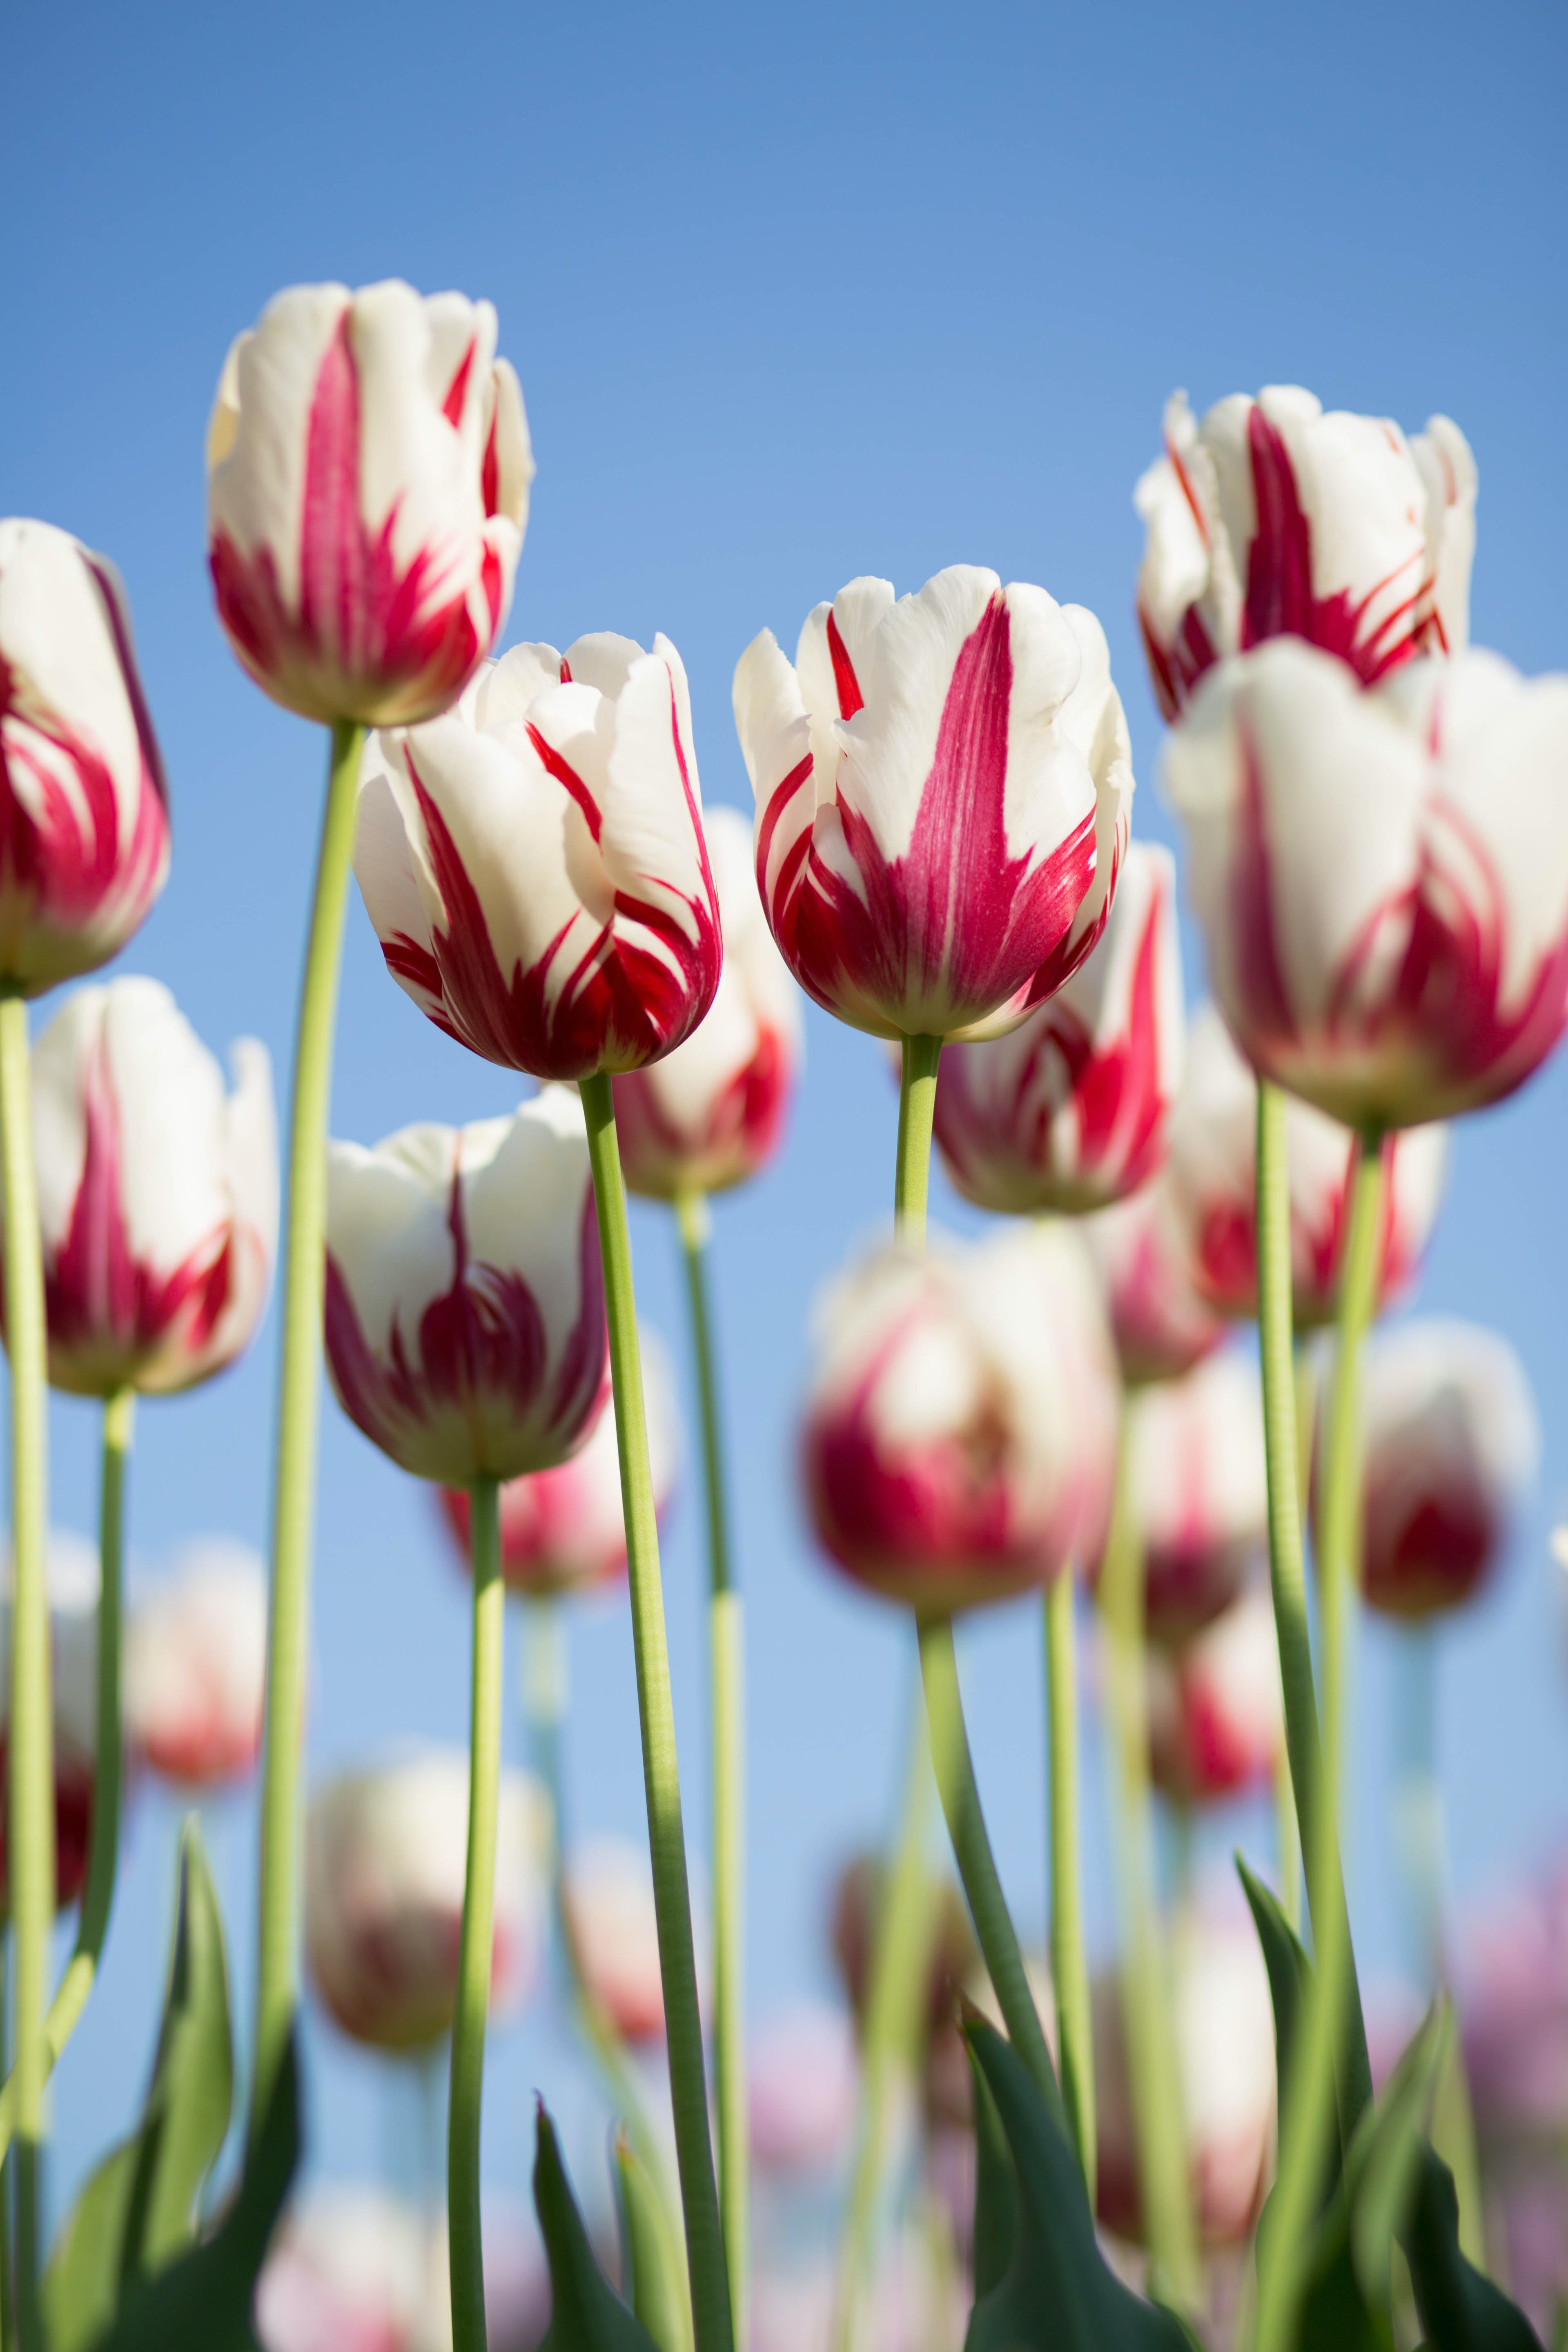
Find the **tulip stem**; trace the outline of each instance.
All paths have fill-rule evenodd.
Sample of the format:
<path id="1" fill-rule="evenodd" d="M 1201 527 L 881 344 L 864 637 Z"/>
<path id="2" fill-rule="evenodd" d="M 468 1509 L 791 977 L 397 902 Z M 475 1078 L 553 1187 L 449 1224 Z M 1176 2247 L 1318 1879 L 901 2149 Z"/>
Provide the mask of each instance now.
<path id="1" fill-rule="evenodd" d="M 347 893 L 355 829 L 357 782 L 365 728 L 342 720 L 332 727 L 330 764 L 298 1021 L 292 1088 L 286 1234 L 283 1253 L 279 1390 L 275 1456 L 260 1848 L 255 2052 L 249 2120 L 252 2137 L 260 2130 L 289 2036 L 298 1998 L 299 1951 L 300 1789 L 315 1486 L 324 1274 L 327 1140 L 333 1045 Z"/>
<path id="2" fill-rule="evenodd" d="M 742 1601 L 734 1579 L 729 1536 L 721 1423 L 708 1278 L 709 1215 L 705 1195 L 685 1192 L 675 1202 L 686 1274 L 701 1428 L 710 1570 L 710 1649 L 715 2101 L 717 2112 L 720 2204 L 737 2345 L 745 2344 L 749 2264 L 749 2137 L 746 2080 L 743 1951 L 744 1900 L 744 1668 Z"/>
<path id="3" fill-rule="evenodd" d="M 12 2219 L 12 2167 L 6 2133 L 7 2145 L 0 2159 L 0 2352 L 15 2352 L 14 2270 Z M 6 2069 L 9 2037 L 10 1937 L 7 1930 L 0 1924 L 0 2070 Z"/>
<path id="4" fill-rule="evenodd" d="M 1079 1736 L 1074 1574 L 1069 1561 L 1045 1590 L 1044 1618 L 1049 1758 L 1049 1869 L 1051 1894 L 1050 1949 L 1056 1997 L 1062 2096 L 1091 2202 L 1097 2190 L 1097 2135 L 1089 1986 L 1084 1931 L 1080 1865 Z"/>
<path id="5" fill-rule="evenodd" d="M 900 1093 L 895 1182 L 895 1228 L 898 1238 L 916 1246 L 924 1246 L 930 1165 L 939 1059 L 943 1040 L 938 1036 L 920 1034 L 902 1038 Z"/>
<path id="6" fill-rule="evenodd" d="M 502 1713 L 505 1587 L 501 1576 L 498 1481 L 479 1476 L 470 1486 L 473 1622 L 468 1845 L 457 1994 L 451 2045 L 447 2159 L 447 2212 L 453 2352 L 487 2352 L 480 2211 L 480 2128 L 486 2027 L 490 1989 Z"/>
<path id="7" fill-rule="evenodd" d="M 630 1243 L 609 1076 L 597 1073 L 580 1081 L 593 1171 L 605 1284 L 625 1522 L 644 1772 L 675 2135 L 683 2207 L 697 2352 L 732 2352 L 733 2326 L 710 2139 L 655 1507 L 634 1293 Z"/>

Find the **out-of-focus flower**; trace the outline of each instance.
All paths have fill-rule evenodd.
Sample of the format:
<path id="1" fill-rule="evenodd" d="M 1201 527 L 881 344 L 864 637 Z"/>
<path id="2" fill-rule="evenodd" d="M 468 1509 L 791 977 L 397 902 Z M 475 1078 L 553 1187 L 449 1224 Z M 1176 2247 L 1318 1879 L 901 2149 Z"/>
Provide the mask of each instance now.
<path id="1" fill-rule="evenodd" d="M 484 1475 L 506 1479 L 563 1461 L 587 1436 L 609 1390 L 603 1285 L 585 1128 L 579 1101 L 567 1088 L 549 1088 L 511 1116 L 454 1129 L 430 1124 L 409 1127 L 371 1150 L 335 1141 L 329 1149 L 325 1329 L 327 1363 L 339 1401 L 358 1427 L 406 1471 L 451 1485 Z"/>
<path id="2" fill-rule="evenodd" d="M 925 2085 L 928 2102 L 936 2112 L 952 2104 L 955 2072 L 963 2078 L 956 2094 L 961 2101 L 967 2096 L 968 2063 L 955 2024 L 959 1994 L 973 1981 L 980 1959 L 963 1896 L 955 1881 L 942 1876 L 933 1881 L 927 1895 L 932 1908 L 923 2014 Z M 862 1853 L 843 1866 L 835 1885 L 829 1929 L 833 1954 L 858 2031 L 864 2029 L 874 1946 L 887 1877 L 887 1862 L 879 1854 Z M 944 2041 L 953 2047 L 939 2051 Z"/>
<path id="3" fill-rule="evenodd" d="M 1499 1565 L 1539 1458 L 1539 1428 L 1529 1384 L 1514 1350 L 1498 1334 L 1458 1320 L 1423 1318 L 1375 1336 L 1367 1351 L 1363 1403 L 1364 1456 L 1362 1583 L 1368 1604 L 1395 1617 L 1425 1617 L 1473 1598 Z"/>
<path id="4" fill-rule="evenodd" d="M 1102 628 L 1091 614 L 973 566 L 952 566 L 899 601 L 886 580 L 858 578 L 807 616 L 792 666 L 765 629 L 737 664 L 733 697 L 736 725 L 756 800 L 755 867 L 767 917 L 786 962 L 807 992 L 834 1015 L 874 1034 L 994 1035 L 1061 985 L 1091 950 L 1105 923 L 1127 835 L 1133 783 L 1129 740 Z"/>
<path id="5" fill-rule="evenodd" d="M 353 291 L 333 284 L 285 289 L 229 350 L 207 430 L 208 545 L 219 619 L 241 664 L 275 700 L 310 719 L 395 725 L 428 718 L 451 705 L 491 647 L 505 617 L 524 529 L 533 466 L 520 388 L 510 365 L 497 359 L 494 307 L 451 293 L 425 298 L 397 280 Z"/>
<path id="6" fill-rule="evenodd" d="M 1096 949 L 1062 989 L 1004 1038 L 949 1047 L 939 1068 L 934 1134 L 950 1176 L 960 1192 L 984 1208 L 1008 1213 L 1053 1209 L 1075 1213 L 1100 1209 L 1142 1186 L 1164 1158 L 1167 1121 L 1181 1077 L 1184 1015 L 1173 859 L 1164 848 L 1131 841 L 1107 926 Z"/>
<path id="7" fill-rule="evenodd" d="M 58 1528 L 49 1531 L 47 1562 L 53 1709 L 56 1843 L 56 1902 L 62 1910 L 80 1894 L 86 1874 L 96 1775 L 97 1663 L 100 1569 L 97 1549 L 81 1537 Z M 0 1916 L 8 1916 L 7 1863 L 12 1566 L 8 1546 L 0 1570 Z"/>
<path id="8" fill-rule="evenodd" d="M 1138 583 L 1138 612 L 1157 697 L 1167 718 L 1174 718 L 1198 680 L 1217 659 L 1284 634 L 1301 637 L 1340 659 L 1369 684 L 1420 651 L 1458 651 L 1466 645 L 1477 474 L 1468 442 L 1451 420 L 1437 415 L 1412 442 L 1389 420 L 1323 410 L 1315 396 L 1295 386 L 1226 397 L 1196 421 L 1180 392 L 1165 406 L 1164 453 L 1139 481 L 1134 500 L 1148 532 Z"/>
<path id="9" fill-rule="evenodd" d="M 484 670 L 455 711 L 416 730 L 382 735 L 365 759 L 353 866 L 390 973 L 438 1027 L 488 1060 L 551 1079 L 631 1070 L 670 1052 L 696 1028 L 715 999 L 722 959 L 720 909 L 705 844 L 686 673 L 675 647 L 660 634 L 649 654 L 627 638 L 604 633 L 577 639 L 563 656 L 546 645 L 519 645 Z"/>
<path id="10" fill-rule="evenodd" d="M 911 2224 L 884 2242 L 860 2312 L 860 2329 L 854 2340 L 868 2352 L 930 2352 L 931 2347 L 962 2343 L 970 2299 L 967 2284 L 952 2263 L 939 2268 L 929 2235 Z M 837 2263 L 829 2254 L 793 2252 L 787 2254 L 761 2253 L 752 2272 L 750 2340 L 752 2352 L 831 2352 L 839 2284 Z"/>
<path id="11" fill-rule="evenodd" d="M 1284 638 L 1222 665 L 1203 686 L 1166 747 L 1166 789 L 1187 835 L 1191 896 L 1205 936 L 1213 988 L 1230 1029 L 1254 1067 L 1352 1126 L 1407 1127 L 1486 1105 L 1519 1087 L 1557 1042 L 1568 1003 L 1568 676 L 1527 680 L 1489 652 L 1405 664 L 1379 688 L 1363 689 L 1342 662 L 1298 641 Z"/>
<path id="12" fill-rule="evenodd" d="M 613 1395 L 582 1450 L 563 1464 L 510 1481 L 500 1491 L 502 1576 L 512 1590 L 536 1595 L 588 1590 L 616 1580 L 626 1571 L 626 1549 Z M 643 1326 L 639 1339 L 654 1505 L 661 1518 L 674 1489 L 679 1456 L 679 1432 L 673 1372 L 658 1336 Z M 466 1566 L 469 1562 L 470 1504 L 465 1488 L 443 1488 L 439 1500 Z"/>
<path id="13" fill-rule="evenodd" d="M 664 2001 L 653 1885 L 646 1850 L 623 1840 L 605 1837 L 587 1841 L 567 1854 L 563 1898 L 576 1963 L 591 1998 L 601 2007 L 621 2039 L 633 2045 L 655 2041 L 664 2032 Z M 703 1957 L 708 1941 L 698 1919 L 696 1938 L 700 1998 L 706 2005 L 707 1978 Z M 694 1917 L 701 1906 L 694 1892 Z"/>
<path id="14" fill-rule="evenodd" d="M 817 1536 L 831 1558 L 858 1583 L 922 1612 L 945 1612 L 1038 1586 L 1100 1548 L 1111 1497 L 1118 1410 L 1113 1355 L 1094 1280 L 1076 1232 L 1062 1225 L 1012 1227 L 977 1245 L 914 1252 L 895 1244 L 868 1256 L 831 1287 L 820 1310 L 818 1356 L 803 1437 L 803 1473 Z"/>
<path id="15" fill-rule="evenodd" d="M 266 1679 L 268 1598 L 266 1566 L 250 1548 L 224 1538 L 208 1538 L 188 1547 L 169 1575 L 145 1590 L 128 1612 L 123 1657 L 124 1725 L 131 1749 L 154 1772 L 187 1789 L 207 1789 L 243 1778 L 254 1769 L 261 1745 Z"/>
<path id="16" fill-rule="evenodd" d="M 451 2342 L 446 2232 L 429 2213 L 371 2188 L 335 2184 L 315 2188 L 286 2216 L 261 2274 L 255 2308 L 262 2352 L 446 2352 Z M 543 2251 L 531 2214 L 495 2207 L 487 2196 L 483 2231 L 487 2339 L 496 2352 L 538 2352 L 549 2326 L 552 2295 Z"/>
<path id="17" fill-rule="evenodd" d="M 135 662 L 128 606 L 115 569 L 65 531 L 42 521 L 0 520 L 0 979 L 31 996 L 108 961 L 140 928 L 166 879 L 171 851 L 167 786 Z"/>
<path id="18" fill-rule="evenodd" d="M 1180 1377 L 1214 1350 L 1225 1337 L 1225 1324 L 1194 1287 L 1184 1232 L 1163 1175 L 1128 1199 L 1084 1221 L 1081 1229 L 1100 1280 L 1123 1381 L 1131 1388 Z"/>
<path id="19" fill-rule="evenodd" d="M 128 1384 L 151 1394 L 184 1389 L 223 1369 L 250 1342 L 265 1307 L 277 1245 L 279 1207 L 278 1141 L 269 1057 L 258 1041 L 242 1038 L 231 1048 L 236 1089 L 226 1096 L 222 1071 L 160 982 L 130 976 L 77 991 L 43 1031 L 32 1055 L 34 1124 L 52 1384 L 73 1392 L 105 1396 Z"/>
<path id="20" fill-rule="evenodd" d="M 1173 2017 L 1194 2210 L 1202 2243 L 1210 2250 L 1240 2244 L 1256 2224 L 1272 2170 L 1276 2098 L 1275 2038 L 1268 1977 L 1256 1935 L 1247 1916 L 1198 1908 L 1180 1914 L 1168 1929 Z M 1092 1993 L 1099 2155 L 1097 2209 L 1103 2226 L 1137 2243 L 1143 2234 L 1138 2165 L 1118 1980 L 1112 1977 L 1097 1980 Z"/>
<path id="21" fill-rule="evenodd" d="M 706 814 L 705 829 L 722 928 L 724 962 L 712 1004 L 695 1031 L 664 1058 L 616 1078 L 614 1091 L 620 1154 L 626 1184 L 631 1192 L 663 1199 L 726 1189 L 756 1172 L 776 1150 L 805 1045 L 800 1001 L 763 918 L 752 868 L 750 828 L 737 811 L 721 805 Z"/>
<path id="22" fill-rule="evenodd" d="M 466 1869 L 468 1786 L 468 1759 L 459 1752 L 427 1748 L 378 1768 L 343 1776 L 324 1786 L 309 1805 L 305 1843 L 305 1942 L 315 1989 L 335 2022 L 354 2040 L 391 2051 L 426 2048 L 450 2029 L 454 2011 Z M 507 1771 L 500 1783 L 489 2008 L 494 2018 L 519 2008 L 535 1980 L 542 1949 L 545 1910 L 545 1869 L 551 1833 L 547 1801 L 526 1775 Z"/>
<path id="23" fill-rule="evenodd" d="M 1147 1654 L 1150 1765 L 1154 1782 L 1166 1795 L 1189 1805 L 1225 1800 L 1270 1780 L 1284 1739 L 1284 1714 L 1273 1606 L 1268 1589 L 1254 1586 L 1187 1643 L 1172 1651 L 1152 1643 Z"/>
<path id="24" fill-rule="evenodd" d="M 852 2024 L 842 2010 L 817 2003 L 795 2008 L 773 2019 L 753 2040 L 748 2063 L 750 2143 L 753 2163 L 771 2176 L 818 2174 L 833 2170 L 847 2158 L 853 2140 L 858 2110 L 859 2076 Z"/>
<path id="25" fill-rule="evenodd" d="M 1257 1313 L 1256 1195 L 1257 1082 L 1213 1004 L 1205 1004 L 1192 1021 L 1184 1083 L 1172 1122 L 1165 1185 L 1185 1236 L 1185 1252 L 1199 1289 L 1226 1316 L 1254 1318 Z M 1335 1314 L 1356 1144 L 1345 1128 L 1308 1104 L 1288 1096 L 1286 1108 L 1294 1325 L 1300 1329 L 1331 1322 Z M 1447 1129 L 1436 1124 L 1386 1139 L 1378 1305 L 1387 1307 L 1409 1287 L 1419 1267 L 1440 1203 L 1447 1156 Z"/>

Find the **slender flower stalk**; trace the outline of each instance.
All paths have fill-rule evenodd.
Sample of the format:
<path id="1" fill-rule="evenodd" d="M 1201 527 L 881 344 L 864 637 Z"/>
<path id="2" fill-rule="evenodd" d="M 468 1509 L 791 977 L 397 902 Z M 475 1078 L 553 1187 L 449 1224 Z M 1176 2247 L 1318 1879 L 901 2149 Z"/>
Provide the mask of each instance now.
<path id="1" fill-rule="evenodd" d="M 618 1155 L 610 1077 L 602 1071 L 580 1079 L 594 1181 L 605 1283 L 624 1510 L 645 1782 L 676 2144 L 682 2198 L 697 2352 L 732 2352 L 733 2326 L 710 2140 L 659 1559 L 624 1188 Z"/>
<path id="2" fill-rule="evenodd" d="M 1051 1958 L 1056 1993 L 1062 2096 L 1091 2202 L 1097 2190 L 1097 2137 L 1089 1983 L 1084 1934 L 1079 1843 L 1079 1738 L 1074 1575 L 1069 1562 L 1046 1591 L 1044 1611 L 1049 1759 L 1049 1869 L 1051 1891 Z"/>
<path id="3" fill-rule="evenodd" d="M 501 1575 L 498 1481 L 479 1476 L 470 1488 L 473 1602 L 473 1627 L 468 1854 L 450 2066 L 447 2166 L 447 2219 L 454 2352 L 487 2352 L 479 2198 L 481 2105 L 486 2026 L 490 1989 L 502 1712 L 505 1589 Z"/>
<path id="4" fill-rule="evenodd" d="M 16 2338 L 12 2210 L 12 2167 L 7 2132 L 5 2151 L 0 2158 L 0 2352 L 15 2352 Z M 9 2005 L 11 1947 L 8 1930 L 0 1927 L 0 2068 L 8 2069 L 9 2032 Z"/>
<path id="5" fill-rule="evenodd" d="M 347 889 L 354 839 L 356 793 L 364 728 L 342 720 L 334 726 L 296 1042 L 283 1269 L 279 1400 L 275 1462 L 260 1858 L 255 2051 L 249 2125 L 253 2137 L 265 2116 L 297 2005 L 299 1973 L 300 1790 L 311 1543 L 314 1513 L 326 1209 L 326 1150 L 333 1042 Z"/>

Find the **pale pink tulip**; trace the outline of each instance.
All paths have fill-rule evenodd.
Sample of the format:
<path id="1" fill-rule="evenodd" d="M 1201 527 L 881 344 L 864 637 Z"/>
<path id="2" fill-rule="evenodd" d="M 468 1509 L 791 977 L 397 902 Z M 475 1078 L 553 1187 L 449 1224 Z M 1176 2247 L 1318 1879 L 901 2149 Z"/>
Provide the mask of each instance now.
<path id="1" fill-rule="evenodd" d="M 626 1841 L 605 1837 L 585 1842 L 567 1855 L 563 1899 L 576 1960 L 590 1995 L 623 2041 L 635 2045 L 658 2040 L 664 2032 L 664 2000 L 652 1880 L 645 1849 Z M 706 2000 L 706 1973 L 701 1957 L 707 1938 L 697 1933 L 699 1996 Z"/>
<path id="2" fill-rule="evenodd" d="M 245 1778 L 256 1766 L 261 1745 L 266 1678 L 268 1600 L 267 1571 L 258 1555 L 237 1542 L 209 1538 L 188 1547 L 172 1571 L 132 1601 L 124 1632 L 123 1704 L 127 1742 L 142 1761 L 157 1774 L 187 1790 L 209 1789 Z"/>
<path id="3" fill-rule="evenodd" d="M 1182 1804 L 1199 1804 L 1223 1801 L 1269 1782 L 1281 1752 L 1285 1728 L 1276 1625 L 1268 1588 L 1253 1586 L 1189 1641 L 1172 1650 L 1152 1643 L 1147 1654 L 1150 1764 L 1154 1785 Z"/>
<path id="4" fill-rule="evenodd" d="M 752 2044 L 747 2067 L 752 2161 L 769 2176 L 815 2175 L 832 2171 L 845 2163 L 853 2143 L 858 2107 L 859 2071 L 851 2021 L 840 2009 L 808 2003 L 782 2013 L 764 2027 Z"/>

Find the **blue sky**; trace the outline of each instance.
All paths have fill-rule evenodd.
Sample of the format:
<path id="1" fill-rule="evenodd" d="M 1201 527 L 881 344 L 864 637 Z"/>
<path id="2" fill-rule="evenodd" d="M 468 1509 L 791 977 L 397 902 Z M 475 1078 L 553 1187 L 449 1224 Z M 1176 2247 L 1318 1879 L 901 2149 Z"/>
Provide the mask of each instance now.
<path id="1" fill-rule="evenodd" d="M 1132 627 L 1133 479 L 1156 449 L 1162 401 L 1289 381 L 1415 427 L 1440 407 L 1464 425 L 1481 467 L 1473 631 L 1530 671 L 1564 664 L 1567 32 L 1551 5 L 790 9 L 339 6 L 55 8 L 18 0 L 9 16 L 0 227 L 10 325 L 0 378 L 0 511 L 47 516 L 110 553 L 123 570 L 175 799 L 173 881 L 122 966 L 165 978 L 211 1045 L 257 1033 L 286 1070 L 323 758 L 321 735 L 269 707 L 232 663 L 210 612 L 203 540 L 202 433 L 225 349 L 281 283 L 394 275 L 491 297 L 527 395 L 540 471 L 509 634 L 564 644 L 587 628 L 672 635 L 691 673 L 701 779 L 710 800 L 749 800 L 728 708 L 733 660 L 764 623 L 789 643 L 810 604 L 867 570 L 908 587 L 960 559 L 1042 583 L 1102 615 L 1133 731 L 1140 830 L 1169 837 L 1154 791 L 1160 732 Z M 811 1292 L 889 1213 L 895 1104 L 876 1045 L 812 1012 L 805 1087 L 779 1165 L 716 1213 L 716 1258 L 752 1652 L 752 2000 L 757 2014 L 824 1980 L 825 1883 L 834 1861 L 883 1823 L 895 1780 L 910 1643 L 901 1622 L 829 1580 L 803 1529 L 791 1472 Z M 1562 1057 L 1514 1104 L 1463 1129 L 1425 1302 L 1497 1323 L 1524 1353 L 1546 1429 L 1542 1497 L 1502 1590 L 1442 1639 L 1443 1738 L 1456 1882 L 1478 1892 L 1568 1828 L 1568 1629 L 1543 1534 L 1568 1491 L 1562 1170 L 1568 1065 Z M 462 1737 L 467 1611 L 430 1507 L 326 1402 L 310 1751 L 317 1769 L 407 1734 Z M 204 1393 L 144 1411 L 133 1486 L 133 1543 L 148 1563 L 208 1528 L 264 1541 L 275 1325 L 247 1362 Z M 130 2109 L 151 2052 L 174 1814 L 143 1797 L 103 1987 L 58 2076 L 58 2189 Z M 517 1083 L 443 1040 L 391 984 L 358 905 L 350 916 L 334 1130 L 367 1141 L 415 1118 L 471 1118 L 510 1107 Z M 1026 1927 L 1044 1916 L 1044 1800 L 1037 1612 L 1017 1607 L 974 1625 L 963 1643 L 982 1781 L 1005 1874 Z M 584 1825 L 639 1828 L 636 1712 L 625 1609 L 574 1626 L 571 1790 Z M 1352 1907 L 1373 1970 L 1400 1957 L 1384 1819 L 1392 1645 L 1369 1638 L 1361 1674 Z M 584 2087 L 541 2022 L 498 2043 L 487 2106 L 487 2166 L 499 2184 L 524 2186 L 535 2083 L 572 2105 Z M 703 1827 L 700 1530 L 690 1481 L 666 1548 L 673 1661 L 690 1833 Z M 313 2031 L 313 2160 L 337 2173 L 378 2163 L 389 2102 L 374 2066 Z M 86 1408 L 59 1403 L 53 1421 L 55 1516 L 92 1524 L 95 1427 Z M 643 1210 L 634 1234 L 644 1309 L 685 1359 L 671 1229 Z M 219 1825 L 244 2010 L 249 2004 L 250 1831 L 241 1816 Z M 1091 1803 L 1089 1872 L 1096 1937 L 1110 1932 L 1102 1826 Z"/>

